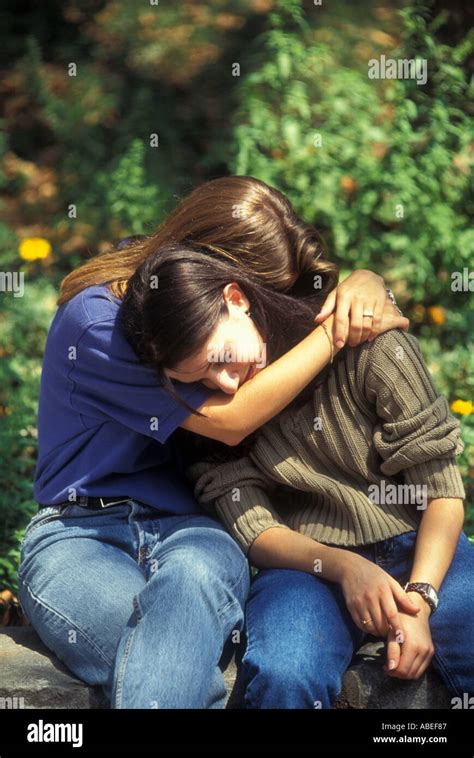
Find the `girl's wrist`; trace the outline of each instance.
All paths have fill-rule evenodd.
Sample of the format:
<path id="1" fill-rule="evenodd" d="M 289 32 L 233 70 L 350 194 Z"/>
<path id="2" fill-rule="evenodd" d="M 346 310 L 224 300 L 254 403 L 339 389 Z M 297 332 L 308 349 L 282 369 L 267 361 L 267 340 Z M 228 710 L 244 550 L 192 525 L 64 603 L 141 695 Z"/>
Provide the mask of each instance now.
<path id="1" fill-rule="evenodd" d="M 330 358 L 329 363 L 332 364 L 333 362 L 335 349 L 334 351 L 334 341 L 333 341 L 331 332 L 328 326 L 323 322 L 322 322 L 320 326 L 324 331 L 327 337 L 329 346 L 330 348 Z"/>
<path id="2" fill-rule="evenodd" d="M 324 573 L 324 578 L 342 585 L 346 577 L 350 575 L 354 569 L 354 559 L 358 559 L 358 556 L 351 552 L 342 548 L 334 547 L 327 548 L 331 551 L 331 562 L 329 566 L 326 566 Z M 322 559 L 323 568 L 325 562 L 324 557 Z"/>
<path id="3" fill-rule="evenodd" d="M 431 608 L 428 603 L 424 599 L 420 593 L 414 591 L 410 591 L 406 593 L 411 601 L 420 608 L 420 613 L 418 616 L 424 615 L 428 618 L 431 614 Z"/>
<path id="4" fill-rule="evenodd" d="M 334 323 L 335 319 L 333 313 L 317 326 L 313 333 L 320 335 L 323 333 L 324 339 L 326 341 L 329 352 L 329 362 L 332 363 L 335 355 L 339 352 L 340 348 L 337 347 L 334 340 Z"/>

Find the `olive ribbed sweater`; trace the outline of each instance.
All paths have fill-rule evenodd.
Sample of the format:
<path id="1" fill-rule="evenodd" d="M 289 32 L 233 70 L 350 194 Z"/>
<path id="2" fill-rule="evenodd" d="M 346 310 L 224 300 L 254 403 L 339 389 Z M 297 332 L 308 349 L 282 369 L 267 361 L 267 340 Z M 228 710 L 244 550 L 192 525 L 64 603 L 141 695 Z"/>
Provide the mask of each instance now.
<path id="1" fill-rule="evenodd" d="M 201 504 L 219 517 L 246 553 L 257 536 L 270 527 L 290 528 L 324 543 L 345 546 L 373 543 L 417 528 L 427 500 L 440 497 L 465 498 L 465 493 L 455 458 L 463 449 L 459 423 L 451 414 L 447 400 L 436 391 L 415 337 L 396 328 L 355 348 L 348 348 L 314 392 L 311 399 L 295 411 L 288 408 L 261 428 L 249 453 L 239 459 L 217 464 L 211 459 L 192 464 L 185 472 L 194 484 L 196 497 Z"/>

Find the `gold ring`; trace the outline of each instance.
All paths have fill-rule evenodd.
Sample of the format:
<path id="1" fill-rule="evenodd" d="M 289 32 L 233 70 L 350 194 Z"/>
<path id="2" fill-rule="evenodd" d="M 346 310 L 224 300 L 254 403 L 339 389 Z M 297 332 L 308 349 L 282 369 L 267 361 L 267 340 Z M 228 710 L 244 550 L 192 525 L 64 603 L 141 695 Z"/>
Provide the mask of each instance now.
<path id="1" fill-rule="evenodd" d="M 363 317 L 368 317 L 373 318 L 374 315 L 373 312 L 364 312 L 363 315 Z"/>
<path id="2" fill-rule="evenodd" d="M 366 625 L 372 622 L 370 617 L 367 619 L 361 619 L 361 623 L 362 625 Z"/>

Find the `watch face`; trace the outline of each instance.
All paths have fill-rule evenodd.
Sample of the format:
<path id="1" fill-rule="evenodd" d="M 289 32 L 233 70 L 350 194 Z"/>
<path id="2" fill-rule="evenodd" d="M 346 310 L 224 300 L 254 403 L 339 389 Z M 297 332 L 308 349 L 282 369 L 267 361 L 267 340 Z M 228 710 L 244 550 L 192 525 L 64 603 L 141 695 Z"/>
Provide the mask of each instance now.
<path id="1" fill-rule="evenodd" d="M 438 596 L 436 591 L 433 586 L 427 583 L 420 583 L 420 588 L 423 589 L 429 599 L 430 599 L 436 609 L 438 603 Z"/>

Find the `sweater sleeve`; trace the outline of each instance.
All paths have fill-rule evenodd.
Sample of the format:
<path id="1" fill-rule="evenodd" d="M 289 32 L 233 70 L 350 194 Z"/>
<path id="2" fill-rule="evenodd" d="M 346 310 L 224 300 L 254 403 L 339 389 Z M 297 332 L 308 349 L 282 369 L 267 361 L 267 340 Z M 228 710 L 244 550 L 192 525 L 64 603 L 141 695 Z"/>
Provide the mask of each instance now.
<path id="1" fill-rule="evenodd" d="M 289 528 L 282 520 L 272 505 L 269 490 L 271 485 L 263 473 L 253 464 L 248 456 L 220 464 L 209 461 L 201 461 L 186 468 L 186 475 L 194 485 L 194 494 L 200 504 L 209 509 L 213 510 L 247 555 L 253 542 L 262 532 L 273 527 Z"/>
<path id="2" fill-rule="evenodd" d="M 359 367 L 365 382 L 365 394 L 370 403 L 374 404 L 379 421 L 374 430 L 374 444 L 383 461 L 380 468 L 387 477 L 402 472 L 407 484 L 426 485 L 427 499 L 440 498 L 465 498 L 465 492 L 456 459 L 464 447 L 461 437 L 459 421 L 452 415 L 446 398 L 438 393 L 423 358 L 417 338 L 397 329 L 383 334 L 364 346 Z"/>

